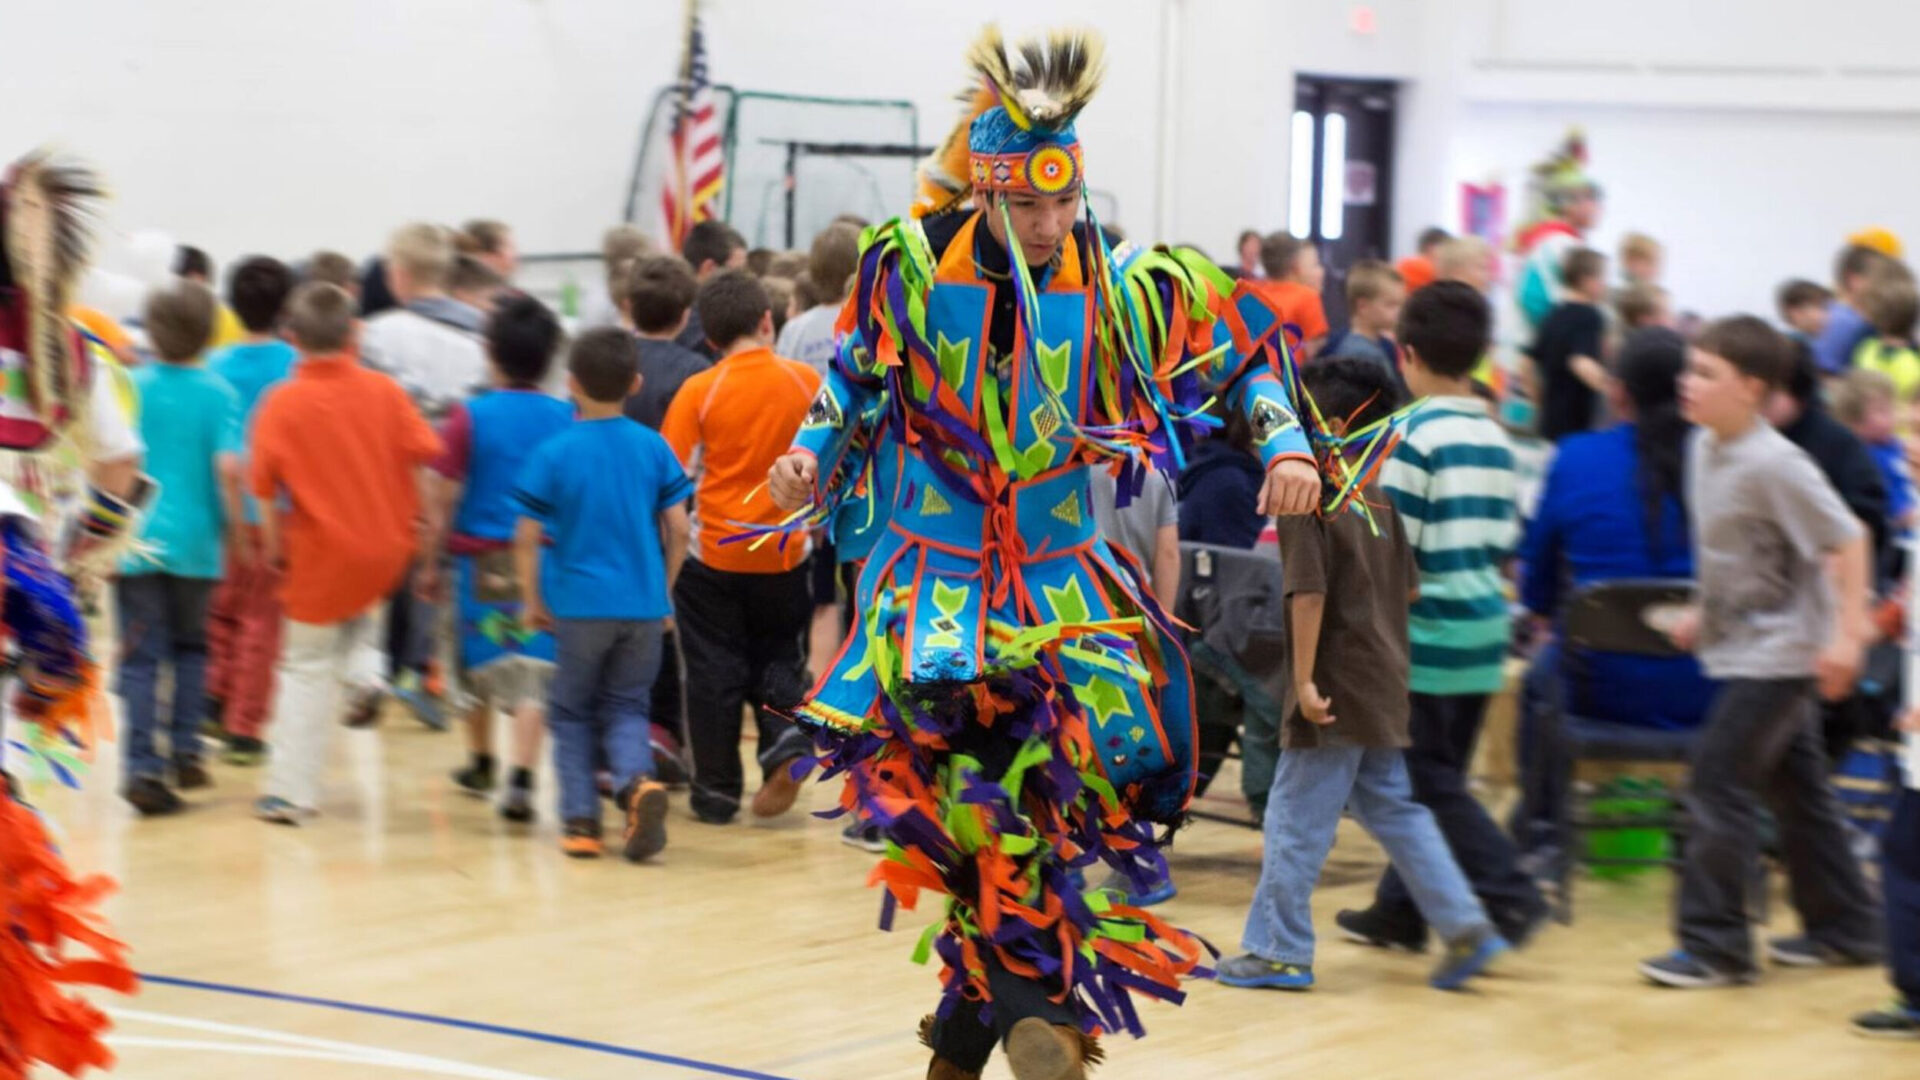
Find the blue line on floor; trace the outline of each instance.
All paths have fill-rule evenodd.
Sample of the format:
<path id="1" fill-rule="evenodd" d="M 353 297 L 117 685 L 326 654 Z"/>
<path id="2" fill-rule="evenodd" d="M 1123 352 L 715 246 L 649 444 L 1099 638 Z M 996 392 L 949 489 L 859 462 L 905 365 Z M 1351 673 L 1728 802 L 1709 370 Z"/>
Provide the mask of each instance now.
<path id="1" fill-rule="evenodd" d="M 168 976 L 142 974 L 138 977 L 145 983 L 229 994 L 340 1010 L 385 1018 L 406 1020 L 568 1047 L 585 1051 L 641 1060 L 739 1080 L 792 1080 L 765 1073 L 607 1043 L 551 1034 L 532 1030 L 330 999 Z"/>

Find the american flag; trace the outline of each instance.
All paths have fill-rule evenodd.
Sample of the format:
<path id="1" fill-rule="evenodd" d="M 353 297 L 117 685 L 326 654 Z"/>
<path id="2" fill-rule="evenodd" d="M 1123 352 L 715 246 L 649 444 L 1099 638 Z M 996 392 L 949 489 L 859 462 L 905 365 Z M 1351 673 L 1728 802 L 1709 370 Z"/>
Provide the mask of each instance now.
<path id="1" fill-rule="evenodd" d="M 707 54 L 697 11 L 689 4 L 688 34 L 674 119 L 670 134 L 670 165 L 662 196 L 662 209 L 666 234 L 677 251 L 693 224 L 720 216 L 720 197 L 725 185 L 725 166 L 720 125 L 709 78 Z"/>

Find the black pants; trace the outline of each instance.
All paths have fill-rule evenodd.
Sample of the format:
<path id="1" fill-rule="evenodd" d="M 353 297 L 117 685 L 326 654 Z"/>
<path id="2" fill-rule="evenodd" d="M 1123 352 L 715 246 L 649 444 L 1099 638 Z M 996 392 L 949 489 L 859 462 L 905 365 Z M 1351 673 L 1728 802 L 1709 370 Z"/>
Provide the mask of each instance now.
<path id="1" fill-rule="evenodd" d="M 1886 936 L 1892 981 L 1910 1009 L 1920 1009 L 1920 792 L 1904 787 L 1898 793 L 1892 818 L 1882 840 L 1884 865 L 1882 883 L 1886 906 Z"/>
<path id="2" fill-rule="evenodd" d="M 1775 816 L 1780 854 L 1786 865 L 1792 900 L 1810 937 L 1825 947 L 1862 959 L 1881 955 L 1881 924 L 1859 867 L 1849 848 L 1837 802 L 1831 789 L 1816 716 L 1816 696 L 1812 680 L 1735 680 L 1725 682 L 1709 713 L 1696 748 L 1685 803 L 1690 821 L 1678 902 L 1678 935 L 1681 946 L 1710 967 L 1735 974 L 1755 970 L 1747 907 L 1748 890 L 1760 853 L 1760 801 L 1763 797 Z"/>
<path id="3" fill-rule="evenodd" d="M 1073 1026 L 1075 1022 L 1070 1007 L 1050 1001 L 1046 987 L 1040 982 L 1019 977 L 1007 971 L 988 950 L 982 955 L 992 996 L 992 1023 L 982 1021 L 983 1005 L 963 1001 L 947 1018 L 935 1022 L 931 1035 L 932 1048 L 936 1056 L 966 1072 L 978 1073 L 984 1070 L 996 1045 L 1002 1042 L 1020 1020 L 1037 1016 L 1054 1025 Z"/>
<path id="4" fill-rule="evenodd" d="M 1432 695 L 1411 693 L 1410 729 L 1412 744 L 1406 755 L 1414 798 L 1431 811 L 1454 857 L 1502 934 L 1513 934 L 1546 906 L 1530 877 L 1519 868 L 1515 845 L 1468 788 L 1467 776 L 1488 700 L 1486 695 Z M 1397 871 L 1390 867 L 1377 889 L 1374 910 L 1413 937 L 1423 934 L 1426 925 Z"/>
<path id="5" fill-rule="evenodd" d="M 806 692 L 805 648 L 813 606 L 809 567 L 805 566 L 780 574 L 747 574 L 716 570 L 689 557 L 674 590 L 675 616 L 686 666 L 686 711 L 694 767 L 691 806 L 704 821 L 727 821 L 737 814 L 744 788 L 740 749 L 743 706 L 751 703 L 756 709 L 760 741 L 759 763 L 766 775 L 809 750 L 809 739 L 781 714 L 800 705 Z"/>

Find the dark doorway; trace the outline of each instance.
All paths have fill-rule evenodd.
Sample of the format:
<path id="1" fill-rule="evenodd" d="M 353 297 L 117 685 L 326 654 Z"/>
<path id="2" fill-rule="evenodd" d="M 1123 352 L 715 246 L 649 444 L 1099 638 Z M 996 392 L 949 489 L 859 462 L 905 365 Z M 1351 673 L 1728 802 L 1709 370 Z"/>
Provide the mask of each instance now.
<path id="1" fill-rule="evenodd" d="M 1296 79 L 1296 107 L 1292 129 L 1293 156 L 1290 226 L 1295 235 L 1316 242 L 1327 271 L 1323 297 L 1330 325 L 1341 328 L 1347 321 L 1345 294 L 1346 271 L 1361 259 L 1387 259 L 1390 254 L 1397 83 L 1299 74 Z"/>

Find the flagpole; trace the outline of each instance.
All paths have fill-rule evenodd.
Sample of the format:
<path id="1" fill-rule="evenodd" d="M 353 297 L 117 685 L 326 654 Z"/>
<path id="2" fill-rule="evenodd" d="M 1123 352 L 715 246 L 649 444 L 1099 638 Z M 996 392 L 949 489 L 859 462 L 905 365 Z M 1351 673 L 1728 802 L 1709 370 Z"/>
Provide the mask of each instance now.
<path id="1" fill-rule="evenodd" d="M 673 154 L 674 216 L 667 224 L 673 233 L 668 239 L 673 250 L 678 252 L 683 244 L 691 217 L 691 194 L 689 186 L 686 127 L 691 109 L 693 51 L 693 36 L 699 0 L 686 0 L 684 10 L 681 65 L 679 69 L 678 102 L 674 127 Z"/>

